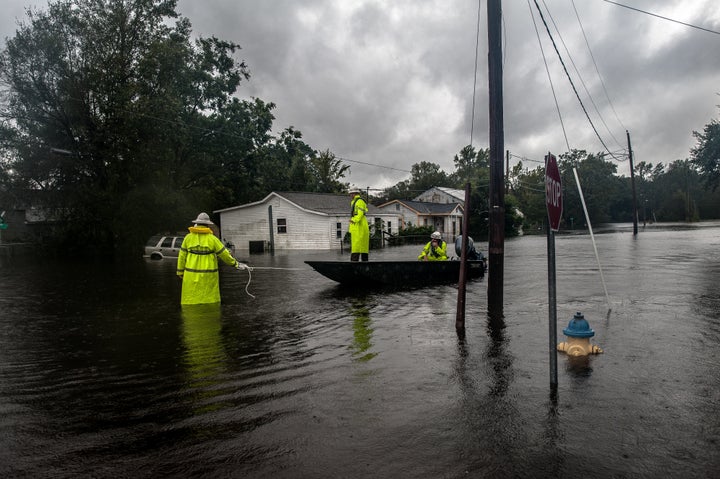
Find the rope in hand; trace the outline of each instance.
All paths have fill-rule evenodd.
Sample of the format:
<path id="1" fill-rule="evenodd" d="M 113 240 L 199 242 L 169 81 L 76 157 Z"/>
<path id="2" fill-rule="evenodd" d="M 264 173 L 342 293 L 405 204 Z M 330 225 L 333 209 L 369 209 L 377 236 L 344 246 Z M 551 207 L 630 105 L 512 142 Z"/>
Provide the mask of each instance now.
<path id="1" fill-rule="evenodd" d="M 255 296 L 250 293 L 248 289 L 252 279 L 251 272 L 253 268 L 248 266 L 247 265 L 246 270 L 248 273 L 248 281 L 245 288 L 245 292 L 251 297 L 255 300 Z"/>
<path id="2" fill-rule="evenodd" d="M 298 271 L 304 270 L 301 268 L 292 268 L 270 267 L 252 267 L 247 264 L 245 269 L 248 273 L 248 281 L 246 285 L 245 290 L 246 294 L 254 299 L 255 299 L 255 296 L 249 292 L 249 286 L 252 280 L 251 271 L 255 269 L 279 270 Z"/>

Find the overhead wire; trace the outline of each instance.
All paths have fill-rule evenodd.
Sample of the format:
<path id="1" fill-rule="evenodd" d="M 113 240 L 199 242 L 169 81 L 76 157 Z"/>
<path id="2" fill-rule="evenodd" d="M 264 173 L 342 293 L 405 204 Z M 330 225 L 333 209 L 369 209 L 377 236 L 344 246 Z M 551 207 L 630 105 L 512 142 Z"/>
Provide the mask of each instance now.
<path id="1" fill-rule="evenodd" d="M 544 26 L 566 75 L 571 85 L 577 99 L 592 129 L 605 150 L 617 161 L 622 161 L 611 153 L 605 142 L 600 135 L 591 119 L 585 106 L 569 73 L 566 65 L 561 55 L 540 7 L 537 0 L 534 0 L 534 2 Z"/>
<path id="2" fill-rule="evenodd" d="M 640 9 L 609 0 L 604 0 L 605 2 L 641 13 L 645 14 L 659 18 L 686 26 L 704 31 L 711 33 L 720 35 L 720 31 L 717 31 L 695 25 L 684 22 L 660 15 L 656 14 Z"/>
<path id="3" fill-rule="evenodd" d="M 608 93 L 604 81 L 597 64 L 584 29 L 583 25 L 576 8 L 574 0 L 571 0 L 572 5 L 581 31 L 590 56 L 594 66 L 606 98 L 610 107 L 618 122 L 621 126 L 623 130 L 627 130 L 623 123 L 620 119 L 616 111 Z"/>
<path id="4" fill-rule="evenodd" d="M 540 48 L 551 89 L 555 103 L 564 138 L 568 151 L 570 151 L 570 147 L 563 119 L 555 91 L 554 86 L 549 70 L 546 57 L 544 51 L 537 26 L 532 8 L 530 4 L 530 0 L 528 0 L 528 4 L 535 29 L 538 42 Z"/>
<path id="5" fill-rule="evenodd" d="M 585 82 L 582 75 L 579 70 L 568 47 L 556 22 L 545 1 L 543 0 L 543 5 L 552 23 L 563 46 L 571 64 L 584 90 L 598 117 L 607 131 L 615 142 L 622 147 L 622 146 L 615 137 L 606 123 Z"/>

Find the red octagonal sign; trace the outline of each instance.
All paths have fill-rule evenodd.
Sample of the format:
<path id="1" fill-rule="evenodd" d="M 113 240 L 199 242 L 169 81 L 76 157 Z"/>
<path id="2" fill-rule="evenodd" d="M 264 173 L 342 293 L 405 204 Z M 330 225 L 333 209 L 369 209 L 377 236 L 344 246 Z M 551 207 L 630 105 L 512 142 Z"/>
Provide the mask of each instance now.
<path id="1" fill-rule="evenodd" d="M 555 156 L 549 153 L 545 158 L 546 164 L 545 174 L 546 202 L 547 209 L 550 228 L 553 231 L 558 231 L 563 209 L 562 198 L 562 187 L 560 174 Z"/>

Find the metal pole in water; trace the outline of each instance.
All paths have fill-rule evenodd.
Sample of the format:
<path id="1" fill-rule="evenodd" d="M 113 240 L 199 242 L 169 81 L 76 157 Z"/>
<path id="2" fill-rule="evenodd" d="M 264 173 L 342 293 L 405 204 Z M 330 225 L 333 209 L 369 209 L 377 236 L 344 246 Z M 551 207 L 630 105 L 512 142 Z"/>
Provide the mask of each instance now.
<path id="1" fill-rule="evenodd" d="M 272 254 L 274 254 L 274 230 L 272 210 L 272 205 L 269 205 L 268 208 L 269 233 L 270 239 L 270 243 L 269 247 L 271 255 Z"/>
<path id="2" fill-rule="evenodd" d="M 588 213 L 582 189 L 576 168 L 573 166 L 573 171 L 584 212 L 592 242 L 603 288 L 608 306 L 608 311 L 611 311 L 611 305 L 605 282 L 601 264 L 590 219 Z"/>
<path id="3" fill-rule="evenodd" d="M 466 261 L 467 257 L 468 233 L 470 194 L 470 184 L 468 181 L 465 188 L 465 201 L 463 215 L 461 251 L 459 280 L 458 287 L 458 292 L 456 316 L 456 330 L 464 330 L 465 326 L 465 311 L 466 289 L 466 272 L 467 266 Z"/>
<path id="4" fill-rule="evenodd" d="M 549 347 L 550 369 L 550 386 L 553 390 L 557 389 L 558 382 L 557 373 L 557 314 L 556 291 L 556 273 L 554 233 L 548 224 L 547 233 L 548 271 L 549 320 Z"/>
<path id="5" fill-rule="evenodd" d="M 633 154 L 630 139 L 629 131 L 626 129 L 627 141 L 628 145 L 629 163 L 630 171 L 631 175 L 632 197 L 632 208 L 633 230 L 633 234 L 636 235 L 638 234 L 638 217 L 637 200 L 635 180 L 634 171 L 633 158 Z"/>

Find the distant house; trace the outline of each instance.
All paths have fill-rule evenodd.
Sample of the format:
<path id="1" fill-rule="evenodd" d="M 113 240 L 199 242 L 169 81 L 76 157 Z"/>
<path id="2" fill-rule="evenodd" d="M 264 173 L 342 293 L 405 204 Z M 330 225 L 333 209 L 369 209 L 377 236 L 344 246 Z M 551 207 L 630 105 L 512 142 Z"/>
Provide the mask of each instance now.
<path id="1" fill-rule="evenodd" d="M 414 198 L 414 201 L 437 203 L 456 203 L 464 207 L 465 198 L 465 194 L 464 190 L 442 187 L 433 187 Z"/>
<path id="2" fill-rule="evenodd" d="M 17 207 L 0 211 L 6 224 L 6 229 L 0 230 L 0 243 L 40 243 L 48 241 L 53 228 L 58 222 L 59 215 L 57 210 L 45 209 L 29 207 Z"/>
<path id="3" fill-rule="evenodd" d="M 398 227 L 402 229 L 410 224 L 414 226 L 430 226 L 433 230 L 441 232 L 445 241 L 452 242 L 456 236 L 460 234 L 462 230 L 463 207 L 457 202 L 438 203 L 432 202 L 401 200 L 393 200 L 377 207 L 382 213 L 398 215 Z"/>
<path id="4" fill-rule="evenodd" d="M 220 234 L 222 239 L 233 243 L 237 250 L 248 250 L 252 252 L 268 251 L 271 246 L 276 250 L 309 250 L 340 249 L 349 225 L 351 202 L 349 195 L 295 192 L 272 192 L 263 199 L 252 203 L 214 211 L 220 218 Z M 372 205 L 368 205 L 369 211 L 367 217 L 372 229 L 377 228 L 391 231 L 393 227 L 397 227 L 398 215 L 390 212 L 384 212 Z"/>

